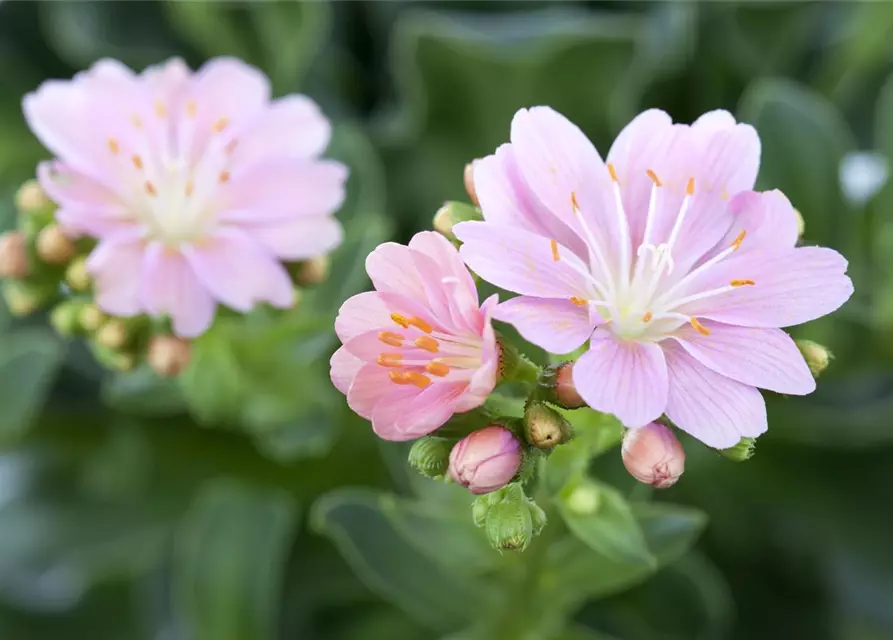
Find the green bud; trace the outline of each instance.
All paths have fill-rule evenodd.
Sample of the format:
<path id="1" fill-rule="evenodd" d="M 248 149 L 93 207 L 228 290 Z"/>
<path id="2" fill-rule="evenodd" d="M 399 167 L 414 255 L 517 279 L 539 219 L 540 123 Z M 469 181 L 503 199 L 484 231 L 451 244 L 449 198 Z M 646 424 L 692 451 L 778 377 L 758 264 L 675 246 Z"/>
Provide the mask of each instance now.
<path id="1" fill-rule="evenodd" d="M 44 228 L 38 233 L 36 241 L 36 253 L 41 260 L 48 264 L 59 265 L 64 264 L 73 258 L 77 250 L 75 243 L 63 233 L 59 226 L 55 225 L 51 225 Z"/>
<path id="2" fill-rule="evenodd" d="M 472 503 L 472 516 L 475 526 L 480 527 L 484 525 L 488 513 L 491 506 L 490 497 L 493 493 L 478 496 Z"/>
<path id="3" fill-rule="evenodd" d="M 815 342 L 807 340 L 797 340 L 796 343 L 808 366 L 813 375 L 817 377 L 825 370 L 833 357 L 833 354 L 825 347 Z"/>
<path id="4" fill-rule="evenodd" d="M 512 345 L 507 341 L 499 337 L 497 343 L 499 350 L 499 355 L 498 376 L 499 380 L 508 382 L 519 381 L 535 382 L 539 374 L 539 367 L 524 356 Z"/>
<path id="5" fill-rule="evenodd" d="M 81 329 L 80 316 L 85 303 L 79 301 L 69 300 L 60 303 L 53 309 L 50 315 L 50 323 L 61 336 L 70 337 L 78 333 Z"/>
<path id="6" fill-rule="evenodd" d="M 530 510 L 525 500 L 524 502 L 504 502 L 491 506 L 486 516 L 485 529 L 488 540 L 493 547 L 498 550 L 523 551 L 529 544 L 533 536 L 533 525 Z"/>
<path id="7" fill-rule="evenodd" d="M 798 209 L 793 209 L 793 212 L 796 218 L 797 223 L 798 237 L 802 237 L 805 231 L 805 221 L 803 216 Z"/>
<path id="8" fill-rule="evenodd" d="M 53 203 L 46 195 L 36 180 L 30 180 L 21 185 L 15 196 L 16 209 L 23 214 L 34 214 L 45 213 L 53 207 Z"/>
<path id="9" fill-rule="evenodd" d="M 70 264 L 66 270 L 65 274 L 65 278 L 71 289 L 77 292 L 83 292 L 89 289 L 91 282 L 91 278 L 86 265 L 86 259 L 83 257 L 76 257 Z"/>
<path id="10" fill-rule="evenodd" d="M 558 445 L 569 441 L 572 437 L 572 426 L 561 414 L 551 407 L 543 403 L 535 402 L 528 405 L 525 411 L 524 422 L 524 432 L 527 442 L 533 446 L 546 450 L 551 449 Z"/>
<path id="11" fill-rule="evenodd" d="M 539 535 L 545 527 L 547 523 L 547 517 L 545 511 L 541 508 L 532 500 L 528 499 L 528 506 L 530 513 L 533 531 L 534 536 Z"/>
<path id="12" fill-rule="evenodd" d="M 601 502 L 601 496 L 598 487 L 592 483 L 587 481 L 581 481 L 571 489 L 564 499 L 567 509 L 573 513 L 583 516 L 593 515 L 597 512 Z"/>
<path id="13" fill-rule="evenodd" d="M 103 323 L 98 330 L 95 337 L 97 344 L 106 348 L 114 350 L 120 349 L 125 346 L 130 336 L 129 330 L 125 322 L 116 318 L 112 318 Z"/>
<path id="14" fill-rule="evenodd" d="M 86 333 L 96 333 L 106 320 L 105 314 L 94 304 L 86 304 L 81 310 L 79 320 L 81 326 Z"/>
<path id="15" fill-rule="evenodd" d="M 742 462 L 748 460 L 753 456 L 755 450 L 756 438 L 744 437 L 735 446 L 725 449 L 719 451 L 721 455 L 736 462 Z"/>
<path id="16" fill-rule="evenodd" d="M 43 306 L 53 295 L 53 290 L 46 286 L 39 286 L 21 281 L 9 280 L 3 282 L 3 296 L 11 314 L 15 316 L 24 316 L 32 314 Z"/>
<path id="17" fill-rule="evenodd" d="M 454 201 L 448 201 L 435 214 L 433 221 L 433 226 L 435 230 L 451 240 L 457 239 L 453 233 L 453 227 L 460 222 L 469 221 L 479 221 L 483 219 L 480 209 L 468 204 Z"/>
<path id="18" fill-rule="evenodd" d="M 434 436 L 426 436 L 415 441 L 410 451 L 408 460 L 411 466 L 423 475 L 433 478 L 441 477 L 445 475 L 448 469 L 450 452 L 453 444 L 450 440 Z"/>

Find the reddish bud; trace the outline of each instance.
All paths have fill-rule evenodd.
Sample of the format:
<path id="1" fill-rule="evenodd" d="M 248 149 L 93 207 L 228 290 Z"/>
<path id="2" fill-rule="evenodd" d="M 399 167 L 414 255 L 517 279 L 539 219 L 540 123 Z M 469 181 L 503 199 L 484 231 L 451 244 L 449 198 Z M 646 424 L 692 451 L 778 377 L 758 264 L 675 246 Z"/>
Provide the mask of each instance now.
<path id="1" fill-rule="evenodd" d="M 30 272 L 27 249 L 27 240 L 22 232 L 14 231 L 8 231 L 0 235 L 0 277 L 19 279 L 26 277 Z"/>
<path id="2" fill-rule="evenodd" d="M 651 423 L 644 427 L 628 430 L 624 437 L 622 447 L 622 459 L 627 470 L 637 481 L 659 488 L 667 488 L 675 484 L 684 471 L 685 453 L 680 443 L 670 428 L 660 423 Z"/>
<path id="3" fill-rule="evenodd" d="M 466 487 L 474 494 L 482 494 L 491 492 L 501 488 L 511 481 L 517 473 L 522 461 L 521 446 L 516 437 L 506 427 L 491 425 L 469 435 L 456 444 L 450 453 L 449 474 L 454 481 Z"/>
<path id="4" fill-rule="evenodd" d="M 74 242 L 66 236 L 58 226 L 52 225 L 41 230 L 37 237 L 36 245 L 37 255 L 45 262 L 49 264 L 62 264 L 66 263 L 73 258 L 76 252 L 76 248 Z"/>
<path id="5" fill-rule="evenodd" d="M 173 377 L 178 375 L 188 367 L 191 356 L 191 347 L 189 342 L 173 336 L 157 336 L 152 338 L 149 344 L 147 359 L 150 366 L 157 374 L 163 377 Z"/>
<path id="6" fill-rule="evenodd" d="M 574 409 L 586 406 L 585 402 L 579 394 L 573 382 L 572 376 L 573 368 L 573 363 L 569 362 L 559 366 L 556 373 L 555 380 L 555 395 L 556 399 L 561 406 L 568 409 Z"/>
<path id="7" fill-rule="evenodd" d="M 465 165 L 463 177 L 465 189 L 473 204 L 477 206 L 479 202 L 476 192 L 474 182 L 474 162 Z"/>

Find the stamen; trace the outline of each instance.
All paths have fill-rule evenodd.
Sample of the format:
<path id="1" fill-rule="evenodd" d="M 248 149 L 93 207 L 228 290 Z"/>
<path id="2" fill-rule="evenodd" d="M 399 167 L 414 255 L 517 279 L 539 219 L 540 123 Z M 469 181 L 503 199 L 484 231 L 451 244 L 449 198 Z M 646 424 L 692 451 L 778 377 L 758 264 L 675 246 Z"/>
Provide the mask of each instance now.
<path id="1" fill-rule="evenodd" d="M 730 286 L 734 287 L 749 286 L 755 285 L 755 281 L 748 279 L 734 279 L 730 281 Z"/>
<path id="2" fill-rule="evenodd" d="M 560 259 L 557 240 L 554 239 L 550 240 L 552 256 L 554 261 L 559 261 Z"/>
<path id="3" fill-rule="evenodd" d="M 377 364 L 384 367 L 400 367 L 403 355 L 399 353 L 382 353 L 377 358 Z"/>
<path id="4" fill-rule="evenodd" d="M 647 323 L 651 321 L 653 317 L 653 313 L 651 311 L 647 311 L 643 316 L 642 319 L 643 323 Z"/>
<path id="5" fill-rule="evenodd" d="M 402 347 L 405 337 L 399 334 L 387 331 L 383 331 L 378 334 L 378 339 L 382 342 L 391 346 L 398 347 Z"/>
<path id="6" fill-rule="evenodd" d="M 598 263 L 607 281 L 609 290 L 613 296 L 614 286 L 610 269 L 598 243 L 595 238 L 580 209 L 576 194 L 572 190 L 571 197 L 572 212 L 579 216 L 580 224 L 584 233 L 590 258 L 589 265 L 590 269 L 593 269 L 592 260 L 593 256 Z M 591 273 L 586 275 L 592 279 L 593 283 L 601 291 L 605 292 L 605 287 L 593 277 Z"/>
<path id="7" fill-rule="evenodd" d="M 414 343 L 417 347 L 433 353 L 439 352 L 439 344 L 437 340 L 429 336 L 423 336 L 416 339 Z"/>
<path id="8" fill-rule="evenodd" d="M 446 365 L 442 363 L 435 360 L 433 360 L 425 366 L 425 370 L 432 375 L 440 377 L 444 377 L 448 375 L 451 369 Z"/>
<path id="9" fill-rule="evenodd" d="M 108 138 L 108 147 L 111 152 L 116 155 L 120 152 L 120 146 L 117 140 L 113 138 Z"/>
<path id="10" fill-rule="evenodd" d="M 402 385 L 411 384 L 419 388 L 423 389 L 431 384 L 431 380 L 425 375 L 415 371 L 389 371 L 389 377 L 393 383 Z"/>
<path id="11" fill-rule="evenodd" d="M 189 197 L 193 194 L 194 189 L 194 185 L 192 181 L 190 180 L 186 183 L 185 190 L 185 194 L 188 198 Z"/>
<path id="12" fill-rule="evenodd" d="M 619 182 L 614 166 L 610 163 L 608 163 L 607 166 L 610 176 L 613 182 Z"/>
<path id="13" fill-rule="evenodd" d="M 578 297 L 575 296 L 570 298 L 570 302 L 577 306 L 584 307 L 588 306 L 588 301 L 585 299 Z"/>
<path id="14" fill-rule="evenodd" d="M 655 172 L 649 169 L 645 172 L 653 182 L 655 186 L 659 187 L 663 186 L 661 181 Z"/>
<path id="15" fill-rule="evenodd" d="M 224 184 L 228 182 L 230 178 L 230 173 L 227 171 L 222 171 L 219 175 L 219 182 L 220 184 Z"/>
<path id="16" fill-rule="evenodd" d="M 142 129 L 143 123 L 141 117 L 135 114 L 131 116 L 131 121 L 134 127 L 138 129 Z"/>
<path id="17" fill-rule="evenodd" d="M 161 100 L 157 100 L 155 104 L 155 112 L 158 118 L 165 118 L 167 114 L 167 110 L 164 104 Z"/>
<path id="18" fill-rule="evenodd" d="M 572 191 L 571 194 L 571 199 L 572 209 L 574 213 L 580 213 L 580 209 L 579 204 L 577 200 L 576 193 Z"/>
<path id="19" fill-rule="evenodd" d="M 157 195 L 157 192 L 152 182 L 150 181 L 146 181 L 145 184 L 145 189 L 148 194 L 153 197 Z"/>
<path id="20" fill-rule="evenodd" d="M 735 251 L 739 249 L 746 235 L 746 230 L 742 230 L 737 236 L 731 245 Z"/>
<path id="21" fill-rule="evenodd" d="M 186 113 L 189 118 L 194 118 L 197 114 L 197 106 L 195 100 L 189 100 L 186 105 Z"/>
<path id="22" fill-rule="evenodd" d="M 237 140 L 233 139 L 226 145 L 225 149 L 225 153 L 230 155 L 234 152 L 238 142 Z"/>
<path id="23" fill-rule="evenodd" d="M 389 371 L 388 376 L 392 382 L 399 385 L 403 385 L 410 384 L 410 379 L 409 381 L 407 374 L 410 372 L 404 371 Z"/>
<path id="24" fill-rule="evenodd" d="M 416 316 L 413 316 L 406 321 L 410 324 L 414 326 L 425 333 L 430 333 L 434 330 L 431 325 L 422 319 Z"/>
<path id="25" fill-rule="evenodd" d="M 710 331 L 705 327 L 694 317 L 690 318 L 690 323 L 693 328 L 701 334 L 705 336 L 710 336 Z"/>
<path id="26" fill-rule="evenodd" d="M 228 125 L 230 123 L 226 117 L 222 117 L 216 121 L 213 127 L 214 131 L 218 133 L 222 132 Z"/>
<path id="27" fill-rule="evenodd" d="M 404 328 L 408 328 L 411 324 L 409 320 L 404 316 L 400 314 L 396 313 L 392 313 L 390 316 L 393 321 Z"/>
<path id="28" fill-rule="evenodd" d="M 692 176 L 688 181 L 686 189 L 686 194 L 690 196 L 693 195 L 694 191 L 694 179 Z"/>
<path id="29" fill-rule="evenodd" d="M 631 285 L 630 278 L 631 254 L 629 222 L 623 204 L 621 191 L 618 178 L 613 164 L 608 163 L 607 167 L 613 182 L 613 187 L 617 217 L 618 230 L 620 234 L 620 280 L 619 289 L 624 291 Z"/>
<path id="30" fill-rule="evenodd" d="M 143 162 L 140 156 L 136 154 L 135 153 L 132 157 L 132 161 L 136 169 L 140 170 L 143 169 Z"/>

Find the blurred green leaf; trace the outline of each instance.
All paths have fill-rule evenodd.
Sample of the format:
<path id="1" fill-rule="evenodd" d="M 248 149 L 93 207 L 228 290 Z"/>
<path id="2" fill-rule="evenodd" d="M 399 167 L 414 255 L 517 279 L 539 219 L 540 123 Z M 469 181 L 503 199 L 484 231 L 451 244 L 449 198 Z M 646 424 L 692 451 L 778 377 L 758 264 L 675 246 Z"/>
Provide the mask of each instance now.
<path id="1" fill-rule="evenodd" d="M 0 335 L 0 430 L 0 443 L 9 443 L 23 434 L 42 405 L 64 355 L 64 349 L 61 343 L 48 331 L 27 329 Z"/>
<path id="2" fill-rule="evenodd" d="M 238 414 L 242 406 L 246 385 L 245 375 L 233 351 L 226 325 L 218 321 L 215 325 L 193 343 L 190 366 L 181 375 L 179 379 L 185 397 L 189 403 L 191 409 L 200 420 L 207 422 L 221 422 Z"/>
<path id="3" fill-rule="evenodd" d="M 406 542 L 390 521 L 383 507 L 381 497 L 367 491 L 345 489 L 330 493 L 319 499 L 312 510 L 311 523 L 315 530 L 329 537 L 336 545 L 362 581 L 373 590 L 434 630 L 444 633 L 455 630 L 464 623 L 473 621 L 478 611 L 486 607 L 496 595 L 468 578 L 460 578 L 444 570 L 441 564 L 420 553 Z"/>
<path id="4" fill-rule="evenodd" d="M 200 2 L 166 2 L 161 5 L 166 13 L 171 27 L 207 57 L 226 55 L 236 56 L 248 62 L 256 62 L 256 51 L 251 42 L 251 32 L 245 29 L 245 8 L 238 3 Z"/>
<path id="5" fill-rule="evenodd" d="M 103 399 L 109 406 L 129 414 L 161 417 L 175 415 L 185 412 L 187 408 L 182 391 L 176 379 L 162 378 L 147 366 L 142 366 L 134 371 L 114 374 L 108 377 L 103 386 Z"/>
<path id="6" fill-rule="evenodd" d="M 176 605 L 186 622 L 190 638 L 197 640 L 266 640 L 276 636 L 283 576 L 290 548 L 297 529 L 297 508 L 289 496 L 273 490 L 250 487 L 231 481 L 220 481 L 205 487 L 176 535 L 173 591 Z"/>
<path id="7" fill-rule="evenodd" d="M 851 214 L 842 197 L 839 179 L 839 167 L 842 157 L 855 146 L 851 132 L 836 107 L 818 94 L 789 80 L 761 79 L 753 83 L 742 98 L 739 108 L 739 119 L 755 126 L 761 138 L 762 156 L 758 186 L 763 189 L 780 188 L 802 214 L 806 222 L 805 241 L 841 248 L 847 245 L 848 236 L 843 232 L 852 226 L 848 218 Z"/>
<path id="8" fill-rule="evenodd" d="M 620 441 L 623 431 L 622 425 L 614 416 L 594 411 L 587 407 L 573 411 L 559 410 L 574 426 L 574 438 L 568 443 L 555 448 L 551 453 L 545 466 L 545 481 L 550 494 L 556 494 L 574 477 L 584 472 L 594 458 L 613 447 Z"/>

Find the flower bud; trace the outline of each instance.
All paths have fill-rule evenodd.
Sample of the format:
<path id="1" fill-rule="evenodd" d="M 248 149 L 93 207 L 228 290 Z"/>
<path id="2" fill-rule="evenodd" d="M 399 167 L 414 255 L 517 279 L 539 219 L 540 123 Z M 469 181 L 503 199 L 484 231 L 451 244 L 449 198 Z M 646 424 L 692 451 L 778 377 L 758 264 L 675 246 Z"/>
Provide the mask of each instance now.
<path id="1" fill-rule="evenodd" d="M 99 330 L 106 319 L 105 314 L 94 304 L 88 304 L 81 309 L 79 318 L 80 324 L 84 331 L 91 334 Z"/>
<path id="2" fill-rule="evenodd" d="M 26 237 L 20 231 L 8 231 L 0 235 L 0 278 L 22 279 L 30 274 Z"/>
<path id="3" fill-rule="evenodd" d="M 474 184 L 474 161 L 465 165 L 463 174 L 465 190 L 473 204 L 477 206 L 479 203 Z"/>
<path id="4" fill-rule="evenodd" d="M 578 409 L 587 405 L 577 391 L 572 379 L 573 362 L 566 362 L 560 364 L 547 367 L 542 370 L 537 381 L 539 397 L 567 409 Z"/>
<path id="5" fill-rule="evenodd" d="M 3 296 L 10 313 L 15 316 L 24 316 L 32 314 L 40 308 L 46 298 L 33 287 L 29 286 L 22 282 L 10 280 L 3 283 Z"/>
<path id="6" fill-rule="evenodd" d="M 721 455 L 736 462 L 742 462 L 750 459 L 754 454 L 756 438 L 744 437 L 735 446 L 725 449 L 719 451 Z"/>
<path id="7" fill-rule="evenodd" d="M 36 180 L 30 180 L 22 185 L 17 192 L 15 197 L 16 207 L 20 213 L 27 214 L 43 211 L 54 204 L 48 198 Z"/>
<path id="8" fill-rule="evenodd" d="M 515 476 L 522 462 L 522 454 L 520 444 L 512 432 L 500 425 L 492 425 L 472 433 L 453 446 L 449 459 L 449 474 L 454 481 L 466 487 L 474 494 L 483 494 L 502 488 Z"/>
<path id="9" fill-rule="evenodd" d="M 453 229 L 454 225 L 464 221 L 479 220 L 483 219 L 480 210 L 470 205 L 464 203 L 453 201 L 449 201 L 444 204 L 436 213 L 433 220 L 433 226 L 435 230 L 451 240 L 455 240 Z"/>
<path id="10" fill-rule="evenodd" d="M 72 261 L 66 270 L 65 277 L 71 289 L 77 292 L 83 292 L 90 288 L 91 282 L 91 278 L 86 265 L 86 259 L 81 256 Z"/>
<path id="11" fill-rule="evenodd" d="M 121 320 L 116 318 L 112 318 L 103 323 L 96 333 L 95 338 L 97 344 L 109 349 L 120 349 L 126 344 L 129 337 L 129 332 L 125 323 Z"/>
<path id="12" fill-rule="evenodd" d="M 295 283 L 302 286 L 311 286 L 318 285 L 324 282 L 328 277 L 330 269 L 330 259 L 328 255 L 321 255 L 301 263 L 297 268 L 295 275 Z"/>
<path id="13" fill-rule="evenodd" d="M 433 478 L 443 477 L 448 469 L 452 442 L 446 439 L 434 436 L 425 436 L 415 441 L 410 451 L 408 460 L 411 466 L 423 475 Z"/>
<path id="14" fill-rule="evenodd" d="M 57 304 L 50 314 L 50 323 L 60 335 L 69 337 L 75 334 L 81 329 L 80 316 L 83 309 L 84 303 L 79 301 L 72 300 L 68 300 Z"/>
<path id="15" fill-rule="evenodd" d="M 49 264 L 64 264 L 74 257 L 76 250 L 74 242 L 65 235 L 57 225 L 50 225 L 41 230 L 37 237 L 36 245 L 37 255 L 45 262 Z"/>
<path id="16" fill-rule="evenodd" d="M 596 513 L 601 503 L 601 495 L 597 486 L 589 481 L 585 480 L 576 485 L 567 496 L 565 500 L 566 507 L 572 512 L 578 515 L 592 515 Z"/>
<path id="17" fill-rule="evenodd" d="M 523 551 L 529 544 L 533 536 L 533 524 L 528 504 L 525 500 L 514 502 L 502 502 L 491 506 L 486 516 L 485 529 L 488 540 L 495 549 L 500 550 Z"/>
<path id="18" fill-rule="evenodd" d="M 185 340 L 172 336 L 160 335 L 152 338 L 148 346 L 147 360 L 151 368 L 159 375 L 163 377 L 173 377 L 178 375 L 188 367 L 191 357 L 191 344 Z"/>
<path id="19" fill-rule="evenodd" d="M 793 212 L 796 218 L 797 223 L 798 237 L 802 237 L 805 231 L 805 222 L 804 218 L 801 213 L 798 209 L 793 209 Z"/>
<path id="20" fill-rule="evenodd" d="M 643 427 L 628 430 L 624 437 L 622 447 L 622 459 L 627 470 L 637 481 L 659 488 L 667 488 L 673 486 L 684 471 L 685 452 L 672 430 L 662 424 L 654 422 Z"/>
<path id="21" fill-rule="evenodd" d="M 797 340 L 796 343 L 812 374 L 817 377 L 826 369 L 833 355 L 827 348 L 815 342 L 807 340 Z"/>
<path id="22" fill-rule="evenodd" d="M 543 403 L 534 402 L 530 404 L 525 411 L 524 422 L 524 431 L 527 442 L 541 449 L 551 449 L 558 445 L 569 441 L 572 437 L 572 428 L 569 422 L 559 413 L 554 409 Z"/>

